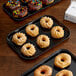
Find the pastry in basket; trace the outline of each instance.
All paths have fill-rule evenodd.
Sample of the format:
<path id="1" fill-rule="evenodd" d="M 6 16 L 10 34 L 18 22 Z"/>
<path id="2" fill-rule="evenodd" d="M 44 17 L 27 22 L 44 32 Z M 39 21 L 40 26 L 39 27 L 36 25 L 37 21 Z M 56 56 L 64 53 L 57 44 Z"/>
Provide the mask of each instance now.
<path id="1" fill-rule="evenodd" d="M 60 26 L 54 26 L 51 30 L 51 36 L 56 39 L 59 39 L 64 37 L 64 31 L 62 27 Z"/>
<path id="2" fill-rule="evenodd" d="M 29 10 L 34 11 L 38 10 L 42 8 L 42 2 L 39 0 L 30 0 L 32 1 L 28 3 Z"/>
<path id="3" fill-rule="evenodd" d="M 46 65 L 43 65 L 39 67 L 34 71 L 34 76 L 52 76 L 52 68 L 50 66 Z"/>
<path id="4" fill-rule="evenodd" d="M 62 70 L 55 75 L 57 76 L 73 76 L 73 73 L 69 70 Z"/>
<path id="5" fill-rule="evenodd" d="M 54 62 L 55 66 L 62 69 L 68 67 L 71 63 L 71 56 L 69 54 L 65 53 L 60 53 L 62 54 L 57 55 L 55 58 Z"/>
<path id="6" fill-rule="evenodd" d="M 15 33 L 12 38 L 12 40 L 15 44 L 20 46 L 24 44 L 26 42 L 27 38 L 25 35 L 25 34 L 18 32 L 20 33 Z"/>
<path id="7" fill-rule="evenodd" d="M 46 35 L 39 35 L 37 38 L 37 43 L 40 48 L 45 48 L 49 47 L 50 43 L 50 40 L 48 36 Z"/>
<path id="8" fill-rule="evenodd" d="M 27 43 L 23 45 L 21 49 L 21 53 L 25 56 L 29 56 L 27 57 L 32 56 L 36 53 L 35 45 L 34 47 L 34 45 L 30 43 Z"/>
<path id="9" fill-rule="evenodd" d="M 26 33 L 32 37 L 36 37 L 39 33 L 39 29 L 38 26 L 35 25 L 35 24 L 31 24 L 27 26 L 25 30 L 26 30 Z"/>
<path id="10" fill-rule="evenodd" d="M 40 23 L 43 28 L 50 29 L 53 25 L 53 20 L 49 17 L 45 17 L 47 16 L 43 17 L 40 19 Z"/>
<path id="11" fill-rule="evenodd" d="M 20 7 L 20 1 L 8 1 L 6 4 L 6 8 L 12 10 L 16 9 Z"/>
<path id="12" fill-rule="evenodd" d="M 54 0 L 41 0 L 42 2 L 42 4 L 47 5 L 48 5 L 54 2 Z"/>
<path id="13" fill-rule="evenodd" d="M 13 17 L 18 18 L 20 18 L 26 16 L 28 13 L 27 7 L 25 5 L 24 7 L 20 7 L 17 9 L 13 11 Z"/>

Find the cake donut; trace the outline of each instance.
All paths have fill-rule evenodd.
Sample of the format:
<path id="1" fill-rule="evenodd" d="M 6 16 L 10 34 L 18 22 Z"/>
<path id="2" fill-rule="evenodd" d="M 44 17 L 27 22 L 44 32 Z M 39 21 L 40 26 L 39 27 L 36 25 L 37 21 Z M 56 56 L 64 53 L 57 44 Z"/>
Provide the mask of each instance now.
<path id="1" fill-rule="evenodd" d="M 59 72 L 55 75 L 58 76 L 73 76 L 73 73 L 69 70 L 63 70 Z"/>
<path id="2" fill-rule="evenodd" d="M 16 0 L 18 1 L 13 2 L 15 1 L 9 1 L 6 3 L 6 7 L 11 10 L 18 9 L 16 8 L 20 7 L 20 1 Z"/>
<path id="3" fill-rule="evenodd" d="M 38 10 L 42 8 L 42 2 L 39 0 L 32 0 L 32 1 L 28 3 L 29 10 L 34 11 Z"/>
<path id="4" fill-rule="evenodd" d="M 51 36 L 54 38 L 58 39 L 64 37 L 64 31 L 62 27 L 60 26 L 54 26 L 51 30 Z"/>
<path id="5" fill-rule="evenodd" d="M 62 53 L 60 54 L 55 57 L 54 64 L 55 66 L 62 69 L 63 68 L 64 68 L 68 67 L 71 63 L 71 56 L 69 54 L 65 53 Z"/>
<path id="6" fill-rule="evenodd" d="M 51 18 L 44 16 L 46 17 L 42 17 L 40 20 L 40 23 L 43 28 L 50 29 L 53 25 L 53 20 Z"/>
<path id="7" fill-rule="evenodd" d="M 41 35 L 37 37 L 37 43 L 40 48 L 47 48 L 50 44 L 50 40 L 48 36 L 44 35 Z"/>
<path id="8" fill-rule="evenodd" d="M 13 17 L 19 18 L 23 17 L 27 15 L 28 11 L 26 6 L 22 7 L 19 8 L 14 10 L 13 13 Z"/>
<path id="9" fill-rule="evenodd" d="M 34 71 L 34 76 L 52 76 L 52 68 L 50 66 L 46 65 L 43 65 L 41 66 Z"/>
<path id="10" fill-rule="evenodd" d="M 36 50 L 33 44 L 29 43 L 27 43 L 23 45 L 21 49 L 21 53 L 25 56 L 29 56 L 27 57 L 32 56 L 35 54 Z"/>
<path id="11" fill-rule="evenodd" d="M 41 0 L 42 2 L 42 4 L 47 5 L 48 5 L 54 2 L 54 0 Z"/>
<path id="12" fill-rule="evenodd" d="M 39 29 L 38 26 L 35 25 L 35 24 L 31 24 L 27 26 L 25 30 L 26 30 L 26 33 L 32 37 L 36 37 L 39 33 Z"/>
<path id="13" fill-rule="evenodd" d="M 25 34 L 18 32 L 20 33 L 15 33 L 12 38 L 12 42 L 13 42 L 17 45 L 21 46 L 22 45 L 26 42 L 27 38 L 25 35 Z"/>

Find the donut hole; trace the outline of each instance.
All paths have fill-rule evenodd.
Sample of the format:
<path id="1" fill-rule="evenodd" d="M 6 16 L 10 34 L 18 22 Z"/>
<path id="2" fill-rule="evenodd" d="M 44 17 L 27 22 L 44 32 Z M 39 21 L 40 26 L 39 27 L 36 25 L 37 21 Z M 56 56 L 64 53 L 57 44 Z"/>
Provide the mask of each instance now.
<path id="1" fill-rule="evenodd" d="M 55 31 L 60 32 L 60 30 L 58 29 Z"/>
<path id="2" fill-rule="evenodd" d="M 20 37 L 22 36 L 17 36 L 18 39 L 22 38 Z"/>
<path id="3" fill-rule="evenodd" d="M 47 23 L 48 23 L 48 20 L 44 21 Z"/>
<path id="4" fill-rule="evenodd" d="M 34 27 L 32 27 L 31 30 L 34 30 Z"/>
<path id="5" fill-rule="evenodd" d="M 43 36 L 42 41 L 46 41 L 46 40 Z"/>
<path id="6" fill-rule="evenodd" d="M 28 51 L 30 48 L 29 46 L 25 48 L 27 48 Z"/>
<path id="7" fill-rule="evenodd" d="M 66 60 L 62 59 L 60 60 L 63 62 Z"/>
<path id="8" fill-rule="evenodd" d="M 67 76 L 65 73 L 63 76 Z"/>
<path id="9" fill-rule="evenodd" d="M 41 71 L 41 74 L 45 74 L 45 71 Z"/>

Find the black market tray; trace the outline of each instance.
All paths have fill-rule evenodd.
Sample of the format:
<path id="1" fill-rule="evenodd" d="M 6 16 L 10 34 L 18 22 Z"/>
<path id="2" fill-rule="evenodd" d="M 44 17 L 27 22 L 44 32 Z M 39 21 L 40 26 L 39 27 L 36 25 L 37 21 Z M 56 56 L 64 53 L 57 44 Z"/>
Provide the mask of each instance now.
<path id="1" fill-rule="evenodd" d="M 52 48 L 59 44 L 65 40 L 69 38 L 70 34 L 70 31 L 65 25 L 61 23 L 56 19 L 52 16 L 46 15 L 42 16 L 39 18 L 33 21 L 26 24 L 26 25 L 19 28 L 10 33 L 7 38 L 7 41 L 9 45 L 21 58 L 29 60 L 37 58 L 39 56 L 44 53 L 48 51 Z M 26 43 L 28 43 L 28 42 L 31 43 L 35 46 L 36 50 L 37 50 L 35 55 L 31 57 L 29 57 L 22 55 L 22 54 L 20 50 L 22 46 L 18 46 L 12 42 L 12 38 L 13 34 L 17 33 L 15 32 L 21 32 L 25 34 L 26 34 L 27 38 L 27 42 Z M 36 24 L 39 28 L 39 35 L 43 34 L 47 35 L 50 39 L 50 46 L 49 47 L 45 49 L 39 48 L 37 44 L 36 43 L 36 39 L 37 37 L 34 38 L 27 35 L 25 31 L 26 26 L 30 24 Z M 40 19 L 43 17 L 46 16 L 52 18 L 54 23 L 53 26 L 54 28 L 54 26 L 58 26 L 58 25 L 62 27 L 63 27 L 64 31 L 64 37 L 60 39 L 55 39 L 51 37 L 50 30 L 52 29 L 47 30 L 49 29 L 45 29 L 41 27 L 40 23 Z"/>
<path id="2" fill-rule="evenodd" d="M 71 65 L 66 68 L 64 68 L 73 72 L 73 76 L 75 76 L 76 74 L 76 56 L 73 55 L 69 50 L 65 49 L 60 49 L 62 50 L 59 50 L 54 53 L 47 58 L 46 58 L 39 63 L 29 70 L 23 73 L 21 76 L 34 76 L 34 70 L 38 68 L 39 66 L 44 65 L 48 65 L 53 68 L 53 71 L 52 76 L 56 76 L 56 72 L 57 73 L 63 69 L 60 69 L 54 66 L 54 60 L 56 56 L 62 53 L 66 53 L 70 55 L 71 55 L 72 59 L 72 61 Z"/>
<path id="3" fill-rule="evenodd" d="M 27 18 L 28 17 L 33 15 L 46 8 L 54 5 L 57 3 L 58 3 L 62 0 L 55 0 L 52 4 L 48 5 L 44 5 L 40 10 L 36 11 L 28 11 L 28 14 L 22 18 L 17 18 L 13 17 L 12 13 L 9 11 L 8 10 L 5 6 L 5 4 L 3 4 L 3 9 L 13 20 L 17 21 L 21 21 Z M 25 4 L 21 3 L 21 6 L 27 6 L 27 4 Z"/>

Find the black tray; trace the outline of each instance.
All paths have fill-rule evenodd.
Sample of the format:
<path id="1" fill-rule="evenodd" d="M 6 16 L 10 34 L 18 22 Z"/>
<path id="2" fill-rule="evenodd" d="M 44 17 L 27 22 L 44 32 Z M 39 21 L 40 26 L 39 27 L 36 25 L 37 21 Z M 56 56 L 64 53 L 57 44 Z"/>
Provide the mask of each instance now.
<path id="1" fill-rule="evenodd" d="M 41 10 L 30 12 L 32 11 L 28 11 L 28 13 L 25 17 L 21 18 L 17 18 L 13 17 L 13 16 L 10 11 L 9 12 L 5 6 L 5 4 L 3 4 L 3 9 L 13 20 L 17 21 L 21 21 L 28 17 L 33 15 L 34 14 L 35 14 L 40 11 L 48 7 L 52 6 L 57 3 L 61 1 L 62 0 L 55 0 L 52 4 L 43 6 L 43 8 L 39 9 Z M 22 7 L 23 6 L 28 4 L 25 4 L 21 3 Z"/>
<path id="2" fill-rule="evenodd" d="M 62 49 L 58 51 L 57 51 L 51 55 L 47 58 L 42 61 L 38 64 L 36 65 L 31 69 L 27 71 L 23 74 L 20 76 L 34 76 L 34 70 L 38 68 L 39 66 L 44 65 L 48 65 L 52 67 L 53 69 L 53 71 L 52 76 L 55 76 L 56 74 L 57 73 L 62 70 L 54 66 L 54 60 L 57 55 L 61 53 L 69 53 L 67 54 L 71 55 L 72 59 L 72 62 L 70 66 L 64 69 L 72 70 L 71 71 L 73 72 L 73 76 L 76 76 L 76 56 L 74 56 L 71 52 L 66 49 Z"/>
<path id="3" fill-rule="evenodd" d="M 10 33 L 7 38 L 7 41 L 10 46 L 21 58 L 26 59 L 33 59 L 39 56 L 45 52 L 46 52 L 52 48 L 59 44 L 65 40 L 69 38 L 70 34 L 70 32 L 68 28 L 58 21 L 52 16 L 47 15 L 43 15 L 49 17 L 51 17 L 53 19 L 54 23 L 53 27 L 54 26 L 58 26 L 56 25 L 62 26 L 65 32 L 65 34 L 63 38 L 59 39 L 55 39 L 51 37 L 50 30 L 52 29 L 49 30 L 45 29 L 40 26 L 40 20 L 43 16 L 42 16 L 39 18 L 31 22 L 30 22 L 24 26 L 19 28 L 16 30 Z M 17 33 L 15 32 L 21 32 L 25 33 L 28 38 L 27 42 L 25 43 L 29 42 L 35 45 L 37 51 L 35 55 L 31 57 L 27 57 L 22 55 L 20 51 L 20 50 L 22 46 L 21 47 L 16 45 L 11 41 L 12 39 L 13 34 Z M 36 38 L 37 37 L 33 38 L 27 35 L 25 31 L 25 27 L 29 24 L 33 24 L 32 23 L 37 25 L 39 28 L 39 33 L 40 31 L 39 35 L 42 34 L 43 34 L 47 35 L 50 39 L 50 46 L 48 48 L 44 49 L 39 48 L 36 43 Z"/>

